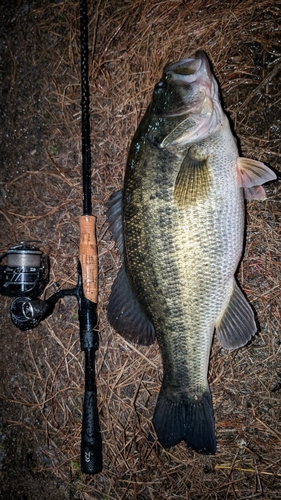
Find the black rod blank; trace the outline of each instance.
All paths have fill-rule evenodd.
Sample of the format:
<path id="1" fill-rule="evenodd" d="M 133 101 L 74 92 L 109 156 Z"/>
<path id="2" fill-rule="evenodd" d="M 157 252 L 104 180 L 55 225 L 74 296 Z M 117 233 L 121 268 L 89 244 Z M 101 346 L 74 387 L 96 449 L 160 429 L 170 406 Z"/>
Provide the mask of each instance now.
<path id="1" fill-rule="evenodd" d="M 80 20 L 81 42 L 81 78 L 82 98 L 81 102 L 82 112 L 82 157 L 83 179 L 83 215 L 91 215 L 92 211 L 91 200 L 91 179 L 90 174 L 91 160 L 90 143 L 89 94 L 88 71 L 88 25 L 87 0 L 80 0 Z"/>

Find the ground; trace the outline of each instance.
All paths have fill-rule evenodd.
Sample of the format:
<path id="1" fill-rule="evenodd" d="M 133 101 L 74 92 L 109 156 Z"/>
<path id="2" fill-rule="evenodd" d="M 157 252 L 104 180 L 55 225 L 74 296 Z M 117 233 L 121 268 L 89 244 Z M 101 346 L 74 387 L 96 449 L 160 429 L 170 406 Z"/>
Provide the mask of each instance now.
<path id="1" fill-rule="evenodd" d="M 6 500 L 65 499 L 203 499 L 281 498 L 280 428 L 280 397 L 281 391 L 280 338 L 280 182 L 266 186 L 267 201 L 247 203 L 247 232 L 244 258 L 239 270 L 239 280 L 256 312 L 259 322 L 258 334 L 249 346 L 230 354 L 222 349 L 215 338 L 210 364 L 209 376 L 213 397 L 218 445 L 216 457 L 202 457 L 180 445 L 168 453 L 153 447 L 147 437 L 162 375 L 160 354 L 156 344 L 149 348 L 132 346 L 112 331 L 106 319 L 106 303 L 119 263 L 105 220 L 105 204 L 110 194 L 121 187 L 126 157 L 132 136 L 149 101 L 152 90 L 167 62 L 192 55 L 199 46 L 209 55 L 219 82 L 225 107 L 230 117 L 243 154 L 265 162 L 278 173 L 280 169 L 280 7 L 273 1 L 211 2 L 153 1 L 125 1 L 103 0 L 89 5 L 90 72 L 92 144 L 92 188 L 94 213 L 97 217 L 100 276 L 99 306 L 100 340 L 96 370 L 103 445 L 104 467 L 102 473 L 92 477 L 80 473 L 80 439 L 84 382 L 83 357 L 80 351 L 77 306 L 74 297 L 61 300 L 52 315 L 33 330 L 22 332 L 11 323 L 9 311 L 11 298 L 1 296 L 0 349 L 1 353 L 0 376 L 0 497 Z M 54 293 L 57 285 L 68 288 L 75 285 L 79 234 L 78 217 L 82 213 L 81 172 L 79 11 L 78 3 L 68 0 L 55 2 L 11 0 L 0 4 L 1 138 L 0 205 L 1 253 L 21 240 L 40 240 L 39 245 L 50 254 L 51 269 L 47 295 Z"/>

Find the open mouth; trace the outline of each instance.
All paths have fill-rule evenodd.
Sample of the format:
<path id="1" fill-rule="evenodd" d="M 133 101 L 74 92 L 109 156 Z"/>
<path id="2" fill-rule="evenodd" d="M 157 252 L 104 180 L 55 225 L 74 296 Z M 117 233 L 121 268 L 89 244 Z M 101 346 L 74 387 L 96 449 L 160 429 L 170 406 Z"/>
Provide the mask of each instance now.
<path id="1" fill-rule="evenodd" d="M 182 86 L 191 84 L 195 82 L 195 81 L 199 81 L 202 86 L 210 87 L 210 83 L 212 80 L 212 75 L 209 63 L 207 58 L 204 52 L 199 49 L 195 54 L 194 58 L 189 58 L 183 59 L 175 63 L 166 66 L 165 73 L 170 75 L 175 83 Z"/>
<path id="2" fill-rule="evenodd" d="M 206 57 L 202 51 L 197 51 L 194 58 L 189 58 L 183 59 L 177 62 L 170 65 L 166 66 L 165 70 L 166 74 L 170 74 L 172 77 L 175 83 L 183 85 L 192 83 L 192 82 L 196 81 L 198 77 L 198 73 L 204 63 Z"/>

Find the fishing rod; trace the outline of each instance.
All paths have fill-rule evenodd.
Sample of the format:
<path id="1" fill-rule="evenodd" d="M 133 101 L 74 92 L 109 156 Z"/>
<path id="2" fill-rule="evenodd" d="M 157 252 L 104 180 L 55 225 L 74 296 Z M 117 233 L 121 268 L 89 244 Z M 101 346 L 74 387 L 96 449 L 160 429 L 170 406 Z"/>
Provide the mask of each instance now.
<path id="1" fill-rule="evenodd" d="M 88 25 L 87 0 L 80 0 L 81 59 L 82 115 L 82 159 L 83 181 L 83 216 L 79 217 L 80 238 L 79 258 L 82 272 L 83 290 L 79 312 L 81 350 L 85 351 L 85 390 L 83 414 L 81 452 L 81 468 L 83 472 L 90 474 L 98 473 L 102 468 L 102 447 L 96 396 L 95 371 L 95 353 L 98 348 L 97 313 L 98 281 L 98 267 L 96 235 L 95 231 L 96 219 L 92 214 L 91 195 L 91 168 L 89 104 L 88 61 Z"/>
<path id="2" fill-rule="evenodd" d="M 83 189 L 83 215 L 79 217 L 80 238 L 79 247 L 78 280 L 76 287 L 69 289 L 61 289 L 45 300 L 39 299 L 49 280 L 49 256 L 33 244 L 39 241 L 23 241 L 12 247 L 0 256 L 0 294 L 15 298 L 10 307 L 10 313 L 12 322 L 23 331 L 34 328 L 43 320 L 53 312 L 55 305 L 60 298 L 70 295 L 77 297 L 79 316 L 80 338 L 81 349 L 85 354 L 85 389 L 83 407 L 81 442 L 81 471 L 87 474 L 96 474 L 102 470 L 102 445 L 97 404 L 97 400 L 95 376 L 95 354 L 98 348 L 99 341 L 98 334 L 97 300 L 98 294 L 98 267 L 96 233 L 96 218 L 92 215 L 91 192 L 91 164 L 90 141 L 89 98 L 88 69 L 88 25 L 87 0 L 80 0 L 81 71 L 81 84 L 82 132 L 82 167 Z"/>

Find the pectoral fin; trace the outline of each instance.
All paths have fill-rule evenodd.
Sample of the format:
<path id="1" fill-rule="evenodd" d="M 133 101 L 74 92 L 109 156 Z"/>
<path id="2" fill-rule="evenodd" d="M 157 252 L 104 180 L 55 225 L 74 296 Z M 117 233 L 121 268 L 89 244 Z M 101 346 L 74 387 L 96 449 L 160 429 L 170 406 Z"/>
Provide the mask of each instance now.
<path id="1" fill-rule="evenodd" d="M 232 350 L 241 347 L 251 340 L 256 331 L 256 325 L 253 312 L 243 293 L 235 282 L 234 284 L 233 290 L 222 316 L 216 325 L 216 333 L 221 344 L 224 348 Z"/>
<path id="2" fill-rule="evenodd" d="M 266 194 L 264 189 L 261 185 L 266 182 L 274 180 L 277 178 L 275 173 L 268 167 L 264 164 L 262 162 L 246 158 L 239 157 L 237 161 L 237 173 L 239 186 L 244 188 L 245 198 L 251 200 L 255 199 L 262 200 L 266 198 Z"/>
<path id="3" fill-rule="evenodd" d="M 210 180 L 210 172 L 208 164 L 208 156 L 200 151 L 194 146 L 188 149 L 188 152 L 184 158 L 175 182 L 174 196 L 175 200 L 179 207 L 183 208 L 188 205 L 197 202 L 198 200 L 206 198 L 208 192 Z"/>

